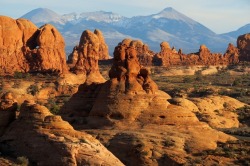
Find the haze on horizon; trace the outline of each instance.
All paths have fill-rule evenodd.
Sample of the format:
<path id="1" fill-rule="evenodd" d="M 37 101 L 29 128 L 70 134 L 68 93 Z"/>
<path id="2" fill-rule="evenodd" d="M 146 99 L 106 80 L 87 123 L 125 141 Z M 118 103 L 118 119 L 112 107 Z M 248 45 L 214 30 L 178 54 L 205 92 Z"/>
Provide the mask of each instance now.
<path id="1" fill-rule="evenodd" d="M 135 1 L 129 0 L 125 1 L 107 0 L 85 0 L 84 2 L 81 0 L 68 1 L 64 0 L 53 0 L 53 2 L 48 0 L 39 1 L 25 0 L 21 1 L 17 0 L 2 0 L 0 3 L 0 15 L 4 15 L 16 18 L 20 17 L 30 11 L 36 8 L 47 8 L 52 10 L 60 14 L 65 14 L 74 12 L 79 13 L 86 12 L 101 11 L 110 11 L 128 17 L 136 16 L 141 15 L 148 15 L 157 13 L 167 7 L 172 7 L 178 11 L 199 22 L 209 28 L 213 31 L 218 34 L 236 30 L 241 27 L 245 25 L 250 23 L 250 0 L 209 0 L 211 1 L 203 0 L 188 0 L 184 2 L 181 0 L 156 0 L 152 1 L 146 0 L 139 0 Z"/>

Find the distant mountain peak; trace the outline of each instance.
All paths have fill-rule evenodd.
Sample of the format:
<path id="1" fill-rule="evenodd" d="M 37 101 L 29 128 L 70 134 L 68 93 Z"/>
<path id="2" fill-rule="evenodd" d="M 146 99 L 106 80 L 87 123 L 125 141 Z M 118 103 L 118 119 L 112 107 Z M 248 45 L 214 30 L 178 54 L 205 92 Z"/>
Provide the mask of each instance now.
<path id="1" fill-rule="evenodd" d="M 164 9 L 163 8 L 162 12 L 165 11 L 171 11 L 175 10 L 171 7 L 168 7 Z"/>
<path id="2" fill-rule="evenodd" d="M 152 17 L 156 19 L 163 18 L 175 20 L 180 20 L 190 24 L 196 24 L 196 21 L 195 21 L 181 13 L 177 11 L 173 8 L 172 7 L 168 7 L 164 9 L 160 12 L 156 14 L 152 15 Z"/>

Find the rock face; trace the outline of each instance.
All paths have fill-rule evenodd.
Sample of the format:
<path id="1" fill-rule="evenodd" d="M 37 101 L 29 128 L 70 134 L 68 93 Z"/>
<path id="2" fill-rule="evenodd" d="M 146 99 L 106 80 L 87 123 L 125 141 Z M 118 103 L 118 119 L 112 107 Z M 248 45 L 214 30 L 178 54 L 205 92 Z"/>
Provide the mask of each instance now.
<path id="1" fill-rule="evenodd" d="M 87 30 L 83 32 L 78 46 L 75 47 L 72 53 L 69 57 L 69 58 L 68 62 L 71 67 L 71 71 L 77 74 L 78 73 L 84 73 L 88 76 L 87 80 L 91 80 L 93 76 L 96 80 L 103 81 L 104 79 L 99 72 L 98 61 L 101 57 L 107 56 L 106 52 L 107 52 L 105 43 L 101 33 L 99 30 L 95 30 L 95 33 L 92 32 L 88 30 Z"/>
<path id="2" fill-rule="evenodd" d="M 33 71 L 49 71 L 61 73 L 66 73 L 68 70 L 66 63 L 65 44 L 64 40 L 62 36 L 58 31 L 58 30 L 51 25 L 47 24 L 39 28 L 37 32 L 36 43 L 37 44 L 36 48 L 31 50 L 27 58 L 30 65 L 30 70 Z"/>
<path id="3" fill-rule="evenodd" d="M 165 67 L 172 66 L 182 66 L 186 65 L 190 66 L 197 65 L 222 65 L 235 64 L 239 62 L 239 56 L 238 49 L 236 48 L 231 44 L 230 43 L 225 54 L 224 55 L 216 53 L 211 53 L 209 49 L 204 45 L 200 46 L 199 52 L 195 53 L 192 53 L 187 55 L 183 54 L 181 50 L 177 51 L 173 48 L 171 48 L 169 44 L 166 42 L 162 42 L 161 45 L 161 51 L 157 54 L 154 57 L 154 65 L 163 66 L 167 66 Z"/>
<path id="4" fill-rule="evenodd" d="M 139 62 L 137 54 L 138 54 L 137 50 L 133 45 L 133 43 L 129 46 L 123 43 L 122 43 L 116 47 L 114 51 L 114 56 L 113 65 L 109 73 L 110 80 L 111 86 L 111 91 L 117 91 L 119 88 L 119 92 L 134 93 L 136 93 L 144 90 L 148 93 L 154 94 L 158 89 L 158 87 L 155 83 L 150 77 L 149 75 L 150 73 L 147 69 L 142 67 Z"/>
<path id="5" fill-rule="evenodd" d="M 148 45 L 144 44 L 142 41 L 138 40 L 124 39 L 120 44 L 120 45 L 124 45 L 128 47 L 133 47 L 137 52 L 137 57 L 139 61 L 140 64 L 144 66 L 151 66 L 152 64 L 152 60 L 155 53 L 149 49 Z"/>
<path id="6" fill-rule="evenodd" d="M 0 136 L 1 136 L 10 123 L 15 120 L 16 116 L 17 106 L 17 102 L 12 95 L 12 93 L 8 93 L 10 92 L 6 93 L 1 97 L 0 106 Z"/>
<path id="7" fill-rule="evenodd" d="M 95 30 L 94 33 L 88 30 L 85 30 L 82 34 L 80 41 L 78 46 L 75 46 L 72 52 L 69 56 L 68 61 L 67 61 L 73 72 L 78 73 L 84 72 L 88 74 L 90 73 L 99 72 L 98 64 L 98 60 L 104 60 L 109 59 L 108 48 L 107 44 L 105 42 L 102 32 L 99 30 Z"/>
<path id="8" fill-rule="evenodd" d="M 183 59 L 185 58 L 182 54 L 180 50 L 179 53 L 175 50 L 170 47 L 169 43 L 165 42 L 160 43 L 161 51 L 157 54 L 154 57 L 154 65 L 164 66 L 181 65 L 182 65 Z"/>
<path id="9" fill-rule="evenodd" d="M 105 40 L 101 31 L 97 29 L 95 29 L 94 32 L 94 34 L 98 37 L 99 41 L 99 60 L 105 60 L 109 59 L 109 55 L 108 46 L 105 41 Z"/>
<path id="10" fill-rule="evenodd" d="M 71 125 L 67 122 L 62 120 L 60 116 L 53 115 L 44 107 L 32 102 L 25 101 L 21 106 L 19 118 L 11 124 L 5 134 L 1 137 L 0 142 L 1 153 L 10 153 L 14 156 L 26 156 L 29 160 L 29 161 L 35 165 L 73 165 L 71 166 L 80 165 L 124 165 L 98 141 L 84 132 L 75 131 Z"/>
<path id="11" fill-rule="evenodd" d="M 59 32 L 51 25 L 47 24 L 43 26 L 39 29 L 31 22 L 27 20 L 23 19 L 19 19 L 15 20 L 11 18 L 3 16 L 0 16 L 0 49 L 1 53 L 0 58 L 0 64 L 1 74 L 12 74 L 16 71 L 21 72 L 51 72 L 64 73 L 68 71 L 68 68 L 66 64 L 66 57 L 64 49 L 65 45 L 64 40 Z"/>
<path id="12" fill-rule="evenodd" d="M 235 64 L 239 63 L 239 50 L 231 43 L 229 43 L 228 47 L 223 57 L 224 57 L 225 63 L 231 64 Z"/>
<path id="13" fill-rule="evenodd" d="M 250 33 L 246 34 L 245 34 L 238 37 L 237 42 L 237 48 L 239 49 L 240 55 L 240 60 L 243 61 L 250 61 Z"/>

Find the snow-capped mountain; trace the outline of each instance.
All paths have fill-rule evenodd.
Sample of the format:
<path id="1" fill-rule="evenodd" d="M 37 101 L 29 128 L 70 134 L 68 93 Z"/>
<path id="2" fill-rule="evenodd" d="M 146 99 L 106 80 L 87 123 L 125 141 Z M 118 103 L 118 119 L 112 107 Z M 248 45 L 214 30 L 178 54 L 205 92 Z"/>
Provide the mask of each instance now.
<path id="1" fill-rule="evenodd" d="M 166 8 L 159 13 L 146 16 L 137 16 L 130 18 L 125 17 L 115 13 L 102 11 L 92 12 L 84 12 L 79 14 L 75 13 L 60 15 L 48 9 L 40 8 L 32 11 L 22 16 L 22 18 L 26 18 L 34 22 L 38 26 L 47 23 L 53 24 L 61 32 L 65 39 L 66 43 L 66 51 L 69 53 L 78 42 L 82 32 L 87 29 L 93 30 L 96 29 L 100 29 L 103 33 L 110 50 L 110 54 L 112 55 L 115 46 L 125 38 L 139 39 L 148 44 L 152 50 L 159 51 L 160 47 L 159 44 L 163 41 L 167 41 L 176 48 L 182 48 L 184 52 L 196 52 L 201 44 L 205 44 L 211 51 L 222 52 L 227 48 L 228 43 L 236 43 L 236 36 L 229 34 L 218 35 L 203 25 L 188 17 L 172 8 Z"/>

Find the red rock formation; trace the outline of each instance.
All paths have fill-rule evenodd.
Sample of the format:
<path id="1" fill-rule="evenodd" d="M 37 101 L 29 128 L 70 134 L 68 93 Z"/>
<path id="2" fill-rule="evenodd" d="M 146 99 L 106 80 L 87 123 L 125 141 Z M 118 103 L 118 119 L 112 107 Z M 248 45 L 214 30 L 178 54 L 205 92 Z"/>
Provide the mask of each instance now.
<path id="1" fill-rule="evenodd" d="M 186 55 L 182 53 L 181 49 L 177 52 L 174 48 L 172 50 L 171 48 L 167 42 L 162 42 L 161 45 L 161 51 L 157 54 L 154 57 L 153 61 L 154 65 L 163 66 L 167 66 L 165 67 L 172 66 L 193 65 L 222 65 L 235 64 L 239 62 L 238 56 L 239 57 L 237 48 L 236 48 L 231 44 L 229 44 L 228 48 L 225 54 L 224 55 L 217 53 L 211 53 L 209 49 L 204 45 L 200 46 L 199 52 L 195 53 L 191 53 Z"/>
<path id="2" fill-rule="evenodd" d="M 229 43 L 228 47 L 224 55 L 223 56 L 224 61 L 226 61 L 223 63 L 228 64 L 235 64 L 239 63 L 239 50 L 235 47 L 234 46 L 232 43 Z"/>
<path id="3" fill-rule="evenodd" d="M 138 44 L 137 42 L 132 42 L 129 46 L 125 44 L 122 43 L 115 48 L 114 55 L 114 60 L 113 65 L 109 73 L 110 80 L 112 85 L 111 84 L 112 89 L 119 89 L 120 92 L 133 93 L 144 90 L 148 93 L 153 93 L 158 89 L 157 85 L 153 82 L 149 76 L 150 72 L 146 69 L 141 67 L 141 66 L 138 59 L 138 53 L 137 49 L 134 45 L 135 43 Z"/>
<path id="4" fill-rule="evenodd" d="M 181 65 L 182 63 L 182 59 L 184 58 L 181 53 L 179 53 L 172 49 L 171 48 L 169 44 L 170 43 L 164 42 L 163 41 L 160 45 L 161 49 L 160 53 L 156 54 L 154 58 L 154 64 L 157 65 L 164 66 Z"/>
<path id="5" fill-rule="evenodd" d="M 95 36 L 96 34 L 99 40 L 99 60 L 105 60 L 109 59 L 109 53 L 108 46 L 105 42 L 105 40 L 101 31 L 97 29 L 95 29 L 94 32 Z"/>
<path id="6" fill-rule="evenodd" d="M 84 132 L 75 131 L 72 126 L 67 122 L 62 120 L 60 116 L 52 115 L 47 108 L 30 101 L 25 101 L 20 108 L 20 114 L 18 119 L 12 123 L 1 138 L 0 141 L 1 152 L 10 152 L 26 157 L 36 165 L 66 165 L 70 166 L 81 165 L 123 165 L 117 158 L 104 147 L 101 143 L 91 136 Z"/>
<path id="7" fill-rule="evenodd" d="M 37 30 L 37 28 L 34 24 L 29 21 L 22 19 L 15 20 L 8 17 L 2 16 L 0 16 L 0 53 L 1 51 L 0 58 L 0 64 L 1 74 L 11 74 L 16 71 L 21 71 L 26 72 L 29 70 L 29 66 L 26 60 L 25 55 L 26 52 L 22 50 L 28 47 L 28 48 L 33 46 L 33 43 L 28 39 L 32 39 L 32 37 Z"/>
<path id="8" fill-rule="evenodd" d="M 9 17 L 1 16 L 0 19 L 0 49 L 1 53 L 0 58 L 0 68 L 2 74 L 12 74 L 16 71 L 23 72 L 38 72 L 55 71 L 59 73 L 64 73 L 68 71 L 68 68 L 66 64 L 66 57 L 64 49 L 65 45 L 64 40 L 61 35 L 53 26 L 48 24 L 43 26 L 39 29 L 31 22 L 27 20 L 23 19 L 19 19 L 15 20 Z"/>
<path id="9" fill-rule="evenodd" d="M 99 71 L 98 61 L 100 56 L 100 44 L 98 36 L 88 30 L 87 30 L 82 33 L 79 44 L 79 46 L 75 47 L 72 53 L 68 62 L 73 62 L 69 65 L 74 66 L 70 69 L 75 73 L 84 73 L 88 76 L 87 80 L 91 82 L 93 76 L 95 81 L 103 81 L 104 79 L 101 75 Z M 99 34 L 100 35 L 99 31 L 95 31 Z M 76 63 L 75 64 L 75 65 L 72 64 Z"/>
<path id="10" fill-rule="evenodd" d="M 129 46 L 135 48 L 137 52 L 137 56 L 139 61 L 141 65 L 146 66 L 151 66 L 152 64 L 152 60 L 155 53 L 149 49 L 148 45 L 144 44 L 142 41 L 138 40 L 125 39 L 119 44 Z"/>
<path id="11" fill-rule="evenodd" d="M 241 61 L 250 61 L 250 33 L 249 33 L 242 35 L 238 37 L 237 42 L 237 48 L 238 48 L 240 53 L 240 57 L 239 57 Z"/>
<path id="12" fill-rule="evenodd" d="M 72 68 L 76 65 L 78 58 L 78 45 L 74 47 L 71 54 L 68 56 L 68 61 L 67 62 L 70 68 Z"/>
<path id="13" fill-rule="evenodd" d="M 78 46 L 75 46 L 72 52 L 69 56 L 67 61 L 72 71 L 76 73 L 88 73 L 86 74 L 92 73 L 99 72 L 98 64 L 98 60 L 104 60 L 109 59 L 108 47 L 100 30 L 95 30 L 93 34 L 90 30 L 87 30 L 83 32 Z"/>
<path id="14" fill-rule="evenodd" d="M 1 97 L 0 106 L 0 136 L 1 136 L 10 123 L 16 118 L 17 105 L 17 101 L 14 98 L 11 93 L 6 93 Z"/>

